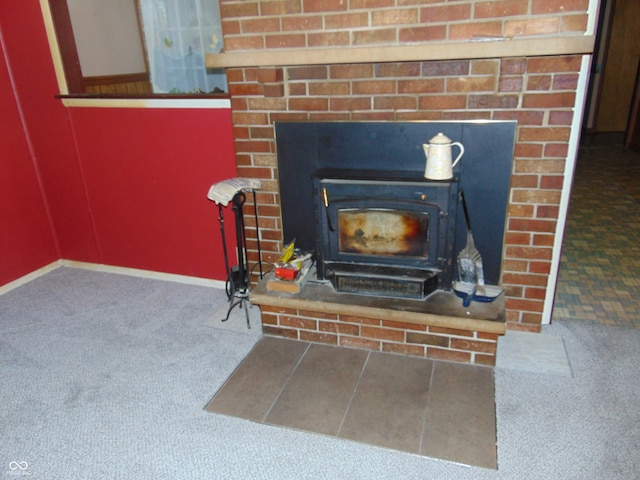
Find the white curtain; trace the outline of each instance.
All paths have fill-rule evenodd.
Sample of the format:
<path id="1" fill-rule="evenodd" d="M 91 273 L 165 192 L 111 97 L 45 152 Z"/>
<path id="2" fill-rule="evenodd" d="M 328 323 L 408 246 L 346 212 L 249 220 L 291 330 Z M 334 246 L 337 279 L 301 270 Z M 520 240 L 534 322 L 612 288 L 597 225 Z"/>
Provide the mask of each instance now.
<path id="1" fill-rule="evenodd" d="M 139 0 L 152 85 L 154 93 L 210 93 L 227 90 L 226 77 L 223 70 L 211 70 L 205 68 L 204 57 L 206 53 L 218 53 L 222 48 L 222 34 L 218 0 Z"/>

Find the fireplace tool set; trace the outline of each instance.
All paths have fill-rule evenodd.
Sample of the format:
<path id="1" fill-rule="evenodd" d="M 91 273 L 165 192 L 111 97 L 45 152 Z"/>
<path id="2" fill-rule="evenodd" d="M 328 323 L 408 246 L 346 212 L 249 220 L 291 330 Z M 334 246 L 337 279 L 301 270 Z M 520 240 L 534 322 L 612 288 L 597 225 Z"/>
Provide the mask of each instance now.
<path id="1" fill-rule="evenodd" d="M 223 322 L 227 321 L 234 307 L 244 308 L 248 328 L 251 328 L 248 308 L 252 307 L 249 301 L 250 284 L 243 210 L 246 199 L 245 192 L 254 192 L 254 209 L 256 228 L 258 224 L 256 196 L 254 191 L 263 187 L 259 179 L 233 178 L 215 184 L 210 187 L 207 197 L 217 204 L 219 213 L 218 217 L 222 239 L 222 243 L 227 276 L 226 283 L 226 291 L 229 302 L 229 308 Z M 225 207 L 231 202 L 235 218 L 235 227 L 238 265 L 230 268 L 229 257 L 227 250 L 223 207 Z M 261 279 L 263 275 L 260 250 L 259 234 L 257 235 L 258 261 Z"/>

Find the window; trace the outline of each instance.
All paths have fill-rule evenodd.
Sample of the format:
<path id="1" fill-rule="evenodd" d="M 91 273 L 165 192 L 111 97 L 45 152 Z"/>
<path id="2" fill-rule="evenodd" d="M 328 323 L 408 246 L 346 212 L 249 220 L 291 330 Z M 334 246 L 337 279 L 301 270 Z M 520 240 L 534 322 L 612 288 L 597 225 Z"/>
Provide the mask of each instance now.
<path id="1" fill-rule="evenodd" d="M 217 0 L 97 0 L 43 0 L 48 3 L 63 68 L 67 91 L 60 92 L 72 96 L 124 97 L 191 96 L 226 96 L 227 85 L 224 70 L 206 69 L 204 55 L 222 50 L 222 35 L 219 8 Z"/>

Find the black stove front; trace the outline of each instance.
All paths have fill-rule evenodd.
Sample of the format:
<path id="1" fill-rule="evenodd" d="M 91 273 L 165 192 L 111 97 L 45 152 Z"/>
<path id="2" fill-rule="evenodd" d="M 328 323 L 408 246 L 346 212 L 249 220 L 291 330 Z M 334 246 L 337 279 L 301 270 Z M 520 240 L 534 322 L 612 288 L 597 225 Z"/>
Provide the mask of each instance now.
<path id="1" fill-rule="evenodd" d="M 448 289 L 455 272 L 449 264 L 466 243 L 466 230 L 463 215 L 455 215 L 456 208 L 461 209 L 457 191 L 464 190 L 472 221 L 475 245 L 482 254 L 485 282 L 497 286 L 501 278 L 504 239 L 517 123 L 513 121 L 430 122 L 358 121 L 279 121 L 275 123 L 277 152 L 279 195 L 275 200 L 280 204 L 283 244 L 295 241 L 295 246 L 303 251 L 318 251 L 321 274 L 329 278 L 330 272 L 338 272 L 338 279 L 346 277 L 356 268 L 365 271 L 367 283 L 379 282 L 384 292 L 389 279 L 405 278 L 411 273 L 434 272 L 438 288 Z M 383 211 L 377 218 L 353 210 L 344 212 L 342 218 L 349 222 L 365 221 L 365 227 L 383 220 L 397 226 L 399 215 L 386 215 L 391 200 L 401 201 L 406 208 L 398 210 L 413 212 L 408 223 L 424 235 L 425 218 L 421 208 L 427 205 L 428 220 L 427 252 L 410 247 L 401 253 L 381 250 L 380 245 L 387 242 L 365 228 L 356 229 L 339 242 L 335 236 L 330 239 L 338 225 L 337 213 L 331 211 L 341 195 L 348 199 L 352 194 L 334 190 L 339 180 L 347 183 L 389 186 L 382 196 L 361 188 L 352 196 L 371 199 L 368 205 Z M 453 183 L 426 181 L 423 177 L 426 159 L 422 145 L 439 132 L 463 144 L 466 152 L 454 170 L 455 179 Z M 397 260 L 396 266 L 411 271 L 378 276 L 378 267 L 386 273 Z M 325 185 L 328 195 L 326 208 L 319 183 L 322 178 L 333 181 Z M 353 276 L 339 288 L 362 288 Z M 444 231 L 448 231 L 444 248 L 438 237 Z M 454 253 L 450 254 L 451 242 L 450 235 L 455 230 Z M 442 199 L 441 189 L 451 190 L 448 198 Z M 441 211 L 446 220 L 434 221 Z M 413 236 L 409 235 L 406 243 L 411 245 Z M 332 231 L 327 223 L 327 218 L 331 218 Z M 327 217 L 326 210 L 337 218 Z M 368 250 L 359 251 L 364 243 Z M 430 210 L 428 204 L 438 205 Z M 390 186 L 403 184 L 395 189 Z"/>
<path id="2" fill-rule="evenodd" d="M 337 291 L 370 295 L 422 299 L 437 289 L 450 289 L 452 283 L 458 185 L 456 177 L 450 181 L 430 181 L 407 172 L 397 173 L 387 171 L 322 169 L 313 174 L 313 189 L 316 224 L 316 255 L 318 278 L 330 280 Z"/>

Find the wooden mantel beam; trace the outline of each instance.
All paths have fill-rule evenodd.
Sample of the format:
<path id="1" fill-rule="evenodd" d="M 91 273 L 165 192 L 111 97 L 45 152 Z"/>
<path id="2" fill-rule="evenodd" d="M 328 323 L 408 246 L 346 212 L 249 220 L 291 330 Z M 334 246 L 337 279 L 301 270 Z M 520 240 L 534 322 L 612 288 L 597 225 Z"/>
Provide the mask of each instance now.
<path id="1" fill-rule="evenodd" d="M 232 51 L 232 52 L 206 55 L 205 63 L 207 68 L 217 68 L 263 66 L 374 63 L 408 61 L 449 60 L 518 57 L 581 54 L 592 54 L 596 37 L 591 35 L 543 38 L 491 38 L 465 42 L 441 42 L 427 44 L 357 47 L 281 49 Z"/>

